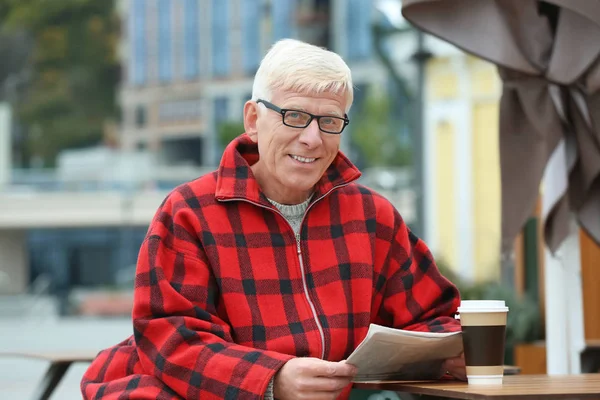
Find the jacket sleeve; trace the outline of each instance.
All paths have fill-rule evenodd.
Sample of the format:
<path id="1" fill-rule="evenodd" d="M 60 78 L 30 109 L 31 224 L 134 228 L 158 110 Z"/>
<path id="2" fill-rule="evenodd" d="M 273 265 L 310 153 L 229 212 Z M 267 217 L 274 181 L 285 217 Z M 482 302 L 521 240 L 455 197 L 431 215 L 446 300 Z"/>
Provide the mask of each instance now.
<path id="1" fill-rule="evenodd" d="M 439 332 L 446 331 L 460 331 L 460 323 L 454 317 L 460 301 L 460 296 L 457 287 L 442 275 L 436 265 L 432 255 L 425 243 L 410 231 L 396 210 L 394 210 L 394 223 L 393 236 L 386 262 L 387 266 L 382 304 L 378 316 L 381 323 L 385 325 L 407 330 Z"/>
<path id="2" fill-rule="evenodd" d="M 136 276 L 133 316 L 134 335 L 141 364 L 146 372 L 157 377 L 184 399 L 257 399 L 262 398 L 270 381 L 278 369 L 293 356 L 241 346 L 234 343 L 230 326 L 218 313 L 218 288 L 195 228 L 193 213 L 183 205 L 179 211 L 176 204 L 186 200 L 175 201 L 173 193 L 157 212 L 139 254 Z"/>

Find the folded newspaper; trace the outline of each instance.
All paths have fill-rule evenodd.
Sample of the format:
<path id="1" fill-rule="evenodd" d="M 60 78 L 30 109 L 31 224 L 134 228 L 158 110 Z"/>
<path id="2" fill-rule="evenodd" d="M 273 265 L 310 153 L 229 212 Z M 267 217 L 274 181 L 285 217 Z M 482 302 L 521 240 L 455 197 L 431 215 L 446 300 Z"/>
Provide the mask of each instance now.
<path id="1" fill-rule="evenodd" d="M 443 373 L 442 364 L 445 359 L 459 356 L 463 349 L 461 332 L 438 333 L 411 331 L 397 329 L 371 324 L 365 338 L 348 358 L 346 362 L 354 365 L 359 369 L 353 381 L 409 380 L 438 379 Z"/>

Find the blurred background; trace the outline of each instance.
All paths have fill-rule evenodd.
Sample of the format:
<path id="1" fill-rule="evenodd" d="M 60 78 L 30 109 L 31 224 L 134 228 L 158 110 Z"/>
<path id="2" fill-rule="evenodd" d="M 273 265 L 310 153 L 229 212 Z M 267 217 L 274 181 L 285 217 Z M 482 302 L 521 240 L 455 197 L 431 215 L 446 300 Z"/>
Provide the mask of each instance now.
<path id="1" fill-rule="evenodd" d="M 352 68 L 356 97 L 349 116 L 351 123 L 342 136 L 342 149 L 363 172 L 361 182 L 388 196 L 414 231 L 427 241 L 445 274 L 459 284 L 467 297 L 501 296 L 522 311 L 509 334 L 509 360 L 514 362 L 514 345 L 543 339 L 538 222 L 535 214 L 520 239 L 513 258 L 500 258 L 500 184 L 498 150 L 498 118 L 501 84 L 495 67 L 414 29 L 400 15 L 400 0 L 0 0 L 0 320 L 1 350 L 49 350 L 100 349 L 120 341 L 131 333 L 130 313 L 137 252 L 156 208 L 172 188 L 216 168 L 226 143 L 243 132 L 242 106 L 250 98 L 253 76 L 263 55 L 276 40 L 291 36 L 338 52 Z M 0 391 L 11 399 L 27 398 L 46 369 L 44 362 L 0 359 Z M 80 399 L 78 384 L 86 365 L 75 365 L 52 398 Z"/>

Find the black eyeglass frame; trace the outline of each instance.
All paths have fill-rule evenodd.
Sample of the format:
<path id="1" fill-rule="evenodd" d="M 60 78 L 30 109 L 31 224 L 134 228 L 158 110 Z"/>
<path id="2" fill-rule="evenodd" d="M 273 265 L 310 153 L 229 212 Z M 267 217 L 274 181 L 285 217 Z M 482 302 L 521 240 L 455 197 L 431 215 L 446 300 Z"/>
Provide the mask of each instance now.
<path id="1" fill-rule="evenodd" d="M 281 114 L 283 124 L 290 127 L 302 129 L 308 127 L 313 120 L 313 119 L 317 119 L 317 125 L 321 131 L 330 134 L 341 134 L 350 121 L 346 113 L 343 118 L 339 117 L 327 115 L 315 115 L 308 112 L 302 110 L 290 109 L 283 109 L 266 100 L 258 99 L 256 101 L 257 104 L 262 103 L 267 108 L 277 112 L 277 113 Z M 286 113 L 291 111 L 302 113 L 310 116 L 310 118 L 304 126 L 289 125 L 289 124 L 285 122 L 285 117 Z M 340 131 L 338 132 L 329 131 L 321 128 L 320 121 L 321 118 L 334 118 L 339 119 L 345 121 Z"/>

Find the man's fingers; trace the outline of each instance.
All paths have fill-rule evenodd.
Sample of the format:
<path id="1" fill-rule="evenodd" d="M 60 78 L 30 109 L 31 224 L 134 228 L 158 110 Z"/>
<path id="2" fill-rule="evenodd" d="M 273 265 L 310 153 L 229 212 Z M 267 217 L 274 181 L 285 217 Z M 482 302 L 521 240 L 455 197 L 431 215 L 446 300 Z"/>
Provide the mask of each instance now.
<path id="1" fill-rule="evenodd" d="M 351 378 L 355 376 L 357 371 L 356 367 L 350 364 L 343 362 L 333 362 L 323 361 L 315 366 L 316 376 L 333 377 L 347 377 Z"/>
<path id="2" fill-rule="evenodd" d="M 466 380 L 465 362 L 463 357 L 458 357 L 454 358 L 445 360 L 442 367 L 444 371 L 446 371 L 456 378 L 463 380 Z"/>
<path id="3" fill-rule="evenodd" d="M 460 357 L 455 357 L 457 358 L 453 358 L 445 360 L 444 365 L 447 369 L 449 369 L 455 367 L 463 367 L 465 366 L 465 362 L 464 358 Z"/>
<path id="4" fill-rule="evenodd" d="M 351 379 L 347 377 L 313 377 L 298 381 L 298 390 L 302 392 L 338 392 L 342 390 L 351 383 Z"/>

